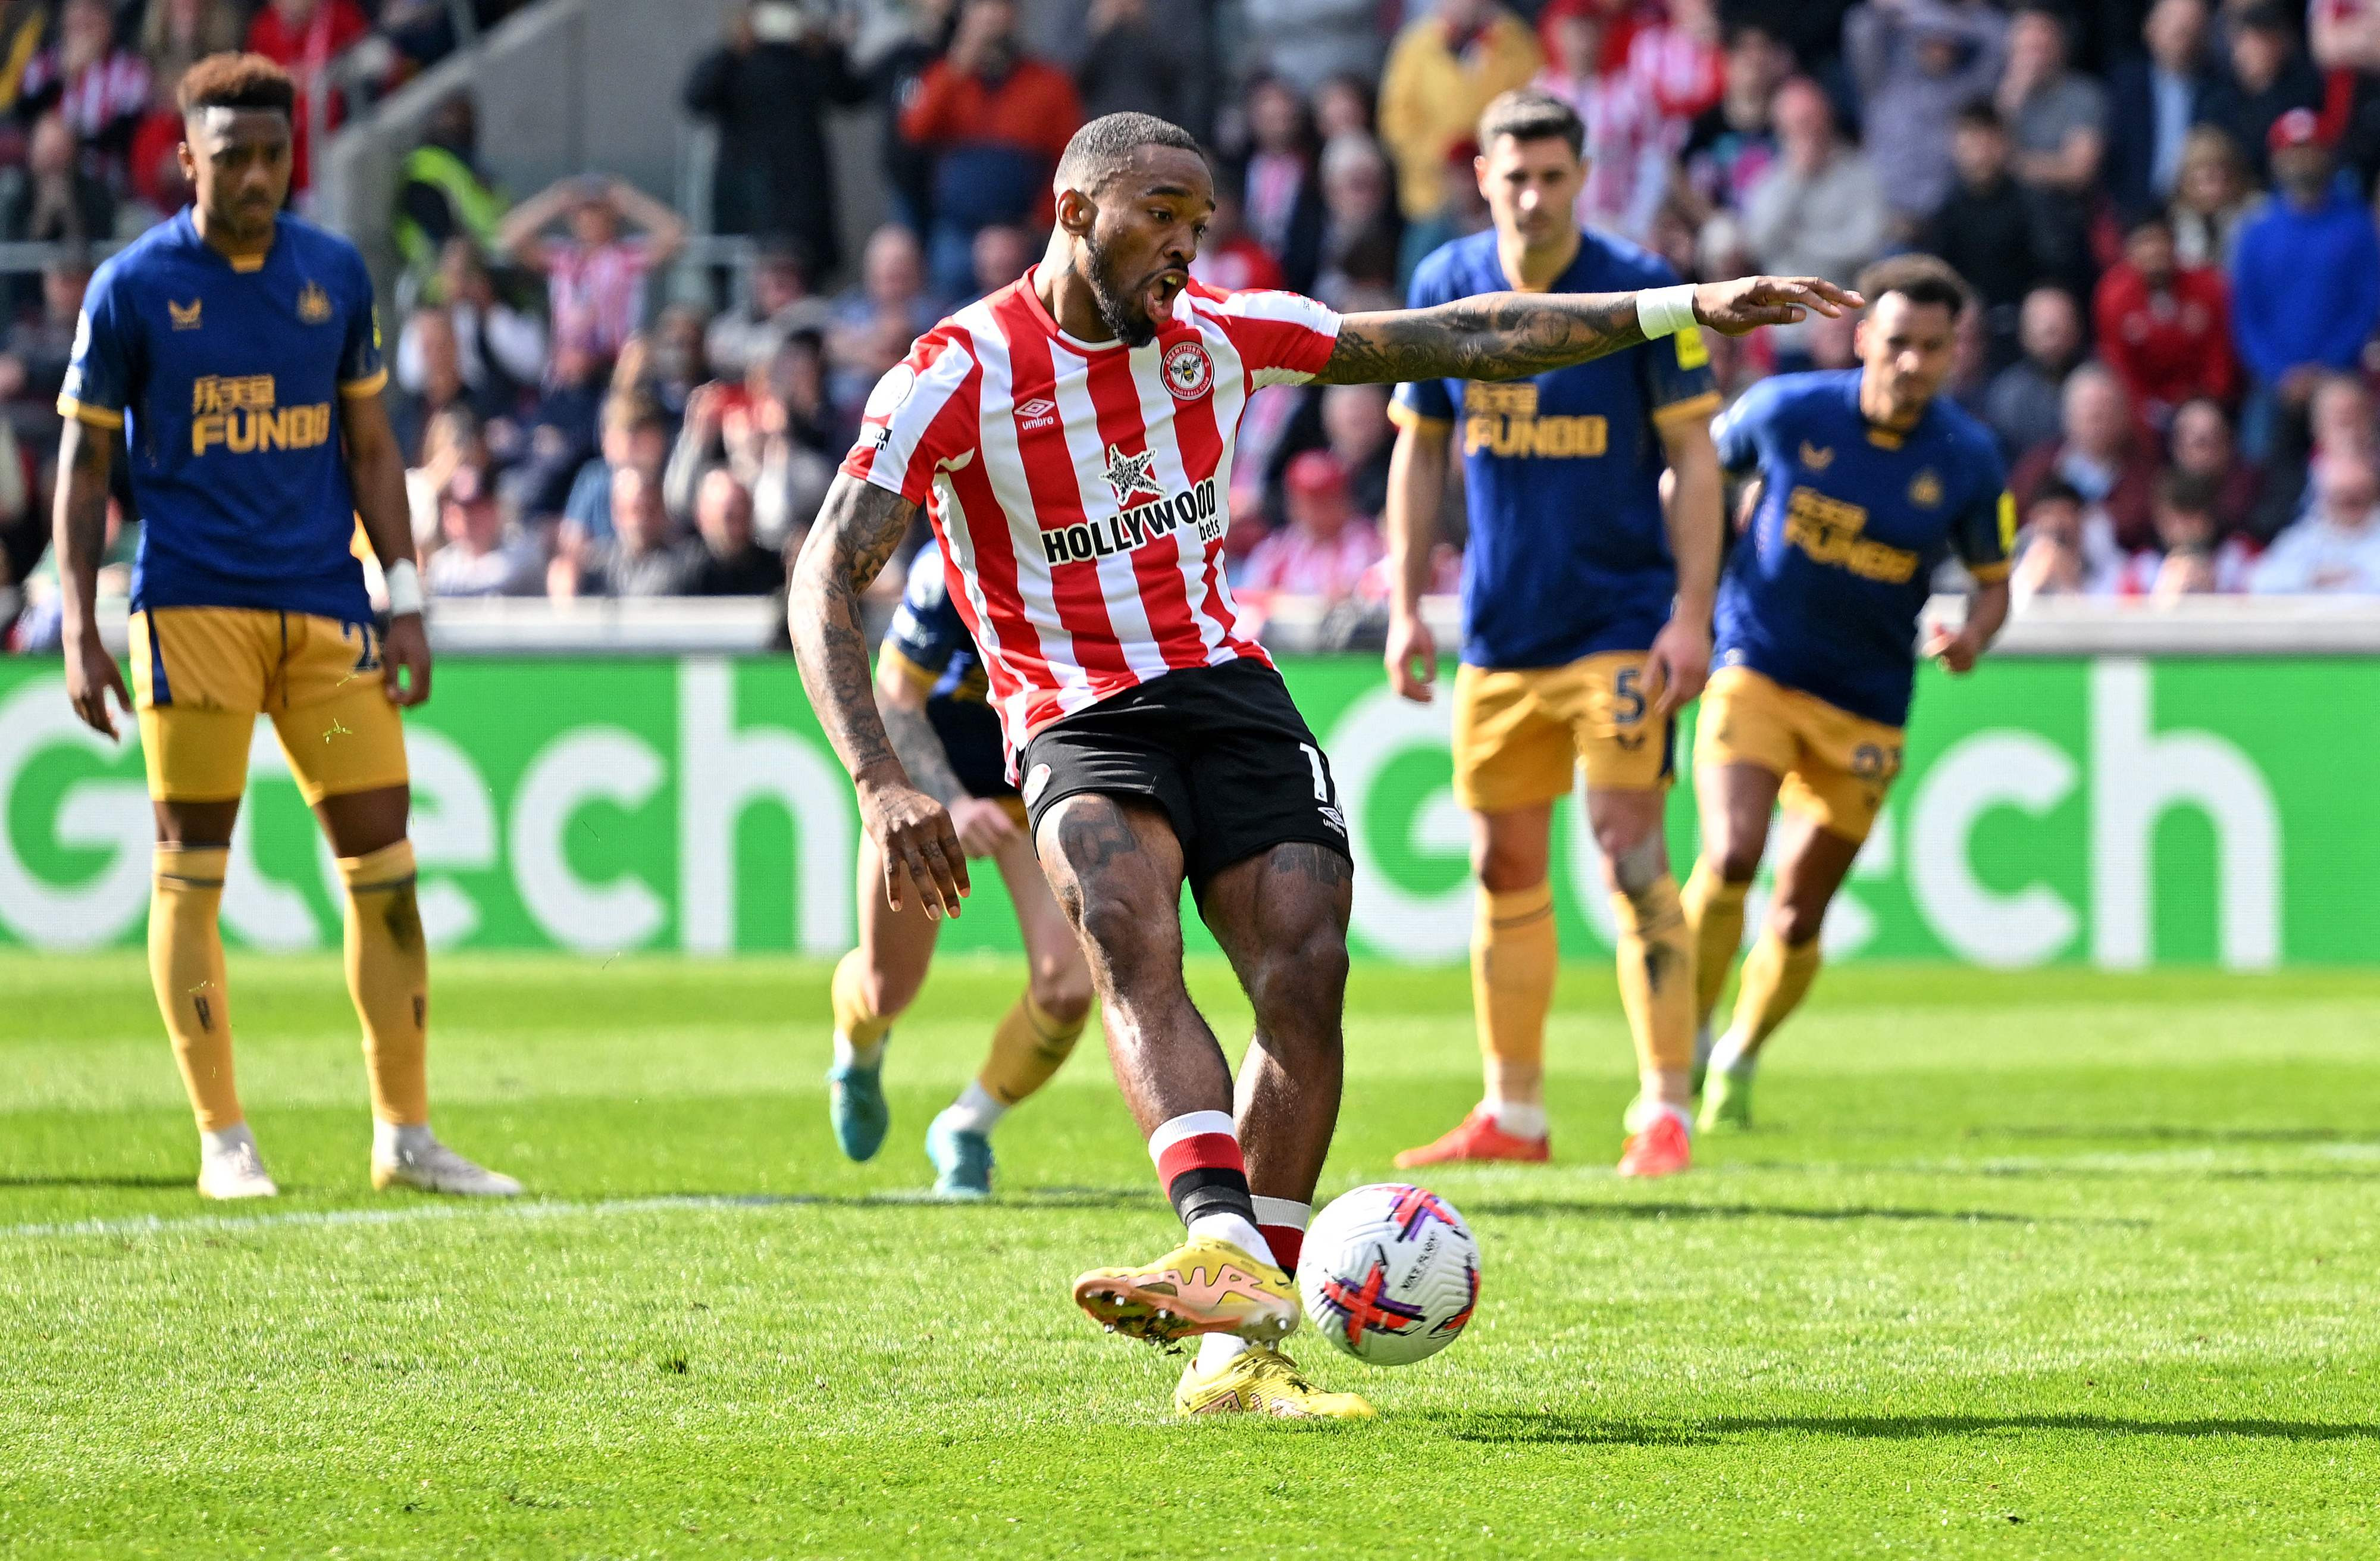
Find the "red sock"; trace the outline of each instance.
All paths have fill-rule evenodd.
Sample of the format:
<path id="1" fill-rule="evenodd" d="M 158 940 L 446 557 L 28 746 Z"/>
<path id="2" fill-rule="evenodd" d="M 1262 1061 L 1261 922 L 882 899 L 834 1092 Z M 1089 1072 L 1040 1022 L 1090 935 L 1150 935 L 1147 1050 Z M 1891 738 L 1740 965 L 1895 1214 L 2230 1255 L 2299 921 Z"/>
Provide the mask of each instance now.
<path id="1" fill-rule="evenodd" d="M 1251 1198 L 1258 1228 L 1266 1239 L 1279 1266 L 1293 1276 L 1295 1273 L 1305 1231 L 1311 1218 L 1310 1203 L 1257 1195 Z"/>
<path id="2" fill-rule="evenodd" d="M 1230 1116 L 1218 1110 L 1184 1113 L 1161 1124 L 1149 1137 L 1148 1147 L 1169 1198 L 1185 1226 L 1204 1213 L 1233 1213 L 1254 1225 L 1244 1160 Z"/>

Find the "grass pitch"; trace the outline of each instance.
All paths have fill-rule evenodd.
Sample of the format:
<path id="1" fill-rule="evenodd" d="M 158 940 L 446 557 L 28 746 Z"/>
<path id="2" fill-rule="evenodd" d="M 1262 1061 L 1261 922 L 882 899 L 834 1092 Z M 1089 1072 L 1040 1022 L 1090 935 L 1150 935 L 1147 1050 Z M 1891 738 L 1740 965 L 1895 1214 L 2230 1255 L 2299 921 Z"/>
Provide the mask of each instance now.
<path id="1" fill-rule="evenodd" d="M 2114 1556 L 2380 1553 L 2380 975 L 2147 976 L 1834 970 L 1768 1059 L 1755 1135 L 1705 1143 L 1694 1176 L 1646 1187 L 1610 1176 L 1631 1067 L 1609 977 L 1568 971 L 1552 1041 L 1556 1165 L 1436 1175 L 1485 1246 L 1479 1317 L 1446 1355 L 1399 1372 L 1367 1371 L 1308 1337 L 1295 1350 L 1324 1382 L 1370 1393 L 1383 1418 L 1346 1428 L 1176 1421 L 1167 1406 L 1175 1363 L 1092 1330 L 1065 1299 L 1073 1273 L 1155 1251 L 1174 1228 L 1095 1044 L 999 1135 L 1002 1201 L 969 1209 L 923 1203 L 922 1128 L 970 1069 L 1018 977 L 992 963 L 947 966 L 893 1042 L 894 1134 L 874 1165 L 843 1163 L 824 1124 L 825 970 L 813 965 L 443 960 L 431 1078 L 443 1137 L 528 1182 L 538 1201 L 499 1209 L 370 1192 L 354 1026 L 334 963 L 239 957 L 232 969 L 243 1088 L 283 1199 L 225 1210 L 194 1199 L 195 1142 L 138 959 L 7 957 L 0 976 L 0 1555 L 321 1555 Z M 1359 970 L 1352 996 L 1350 1091 L 1324 1193 L 1388 1175 L 1390 1154 L 1450 1125 L 1476 1092 L 1464 977 Z M 1219 1031 L 1245 1034 L 1245 1011 L 1224 970 L 1195 972 Z"/>

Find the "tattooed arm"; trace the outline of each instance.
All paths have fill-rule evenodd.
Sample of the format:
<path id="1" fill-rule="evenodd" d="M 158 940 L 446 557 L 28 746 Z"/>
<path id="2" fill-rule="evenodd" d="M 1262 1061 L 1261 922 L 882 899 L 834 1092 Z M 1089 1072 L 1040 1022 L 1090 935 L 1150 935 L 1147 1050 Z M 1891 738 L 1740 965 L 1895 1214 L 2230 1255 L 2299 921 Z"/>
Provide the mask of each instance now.
<path id="1" fill-rule="evenodd" d="M 1450 377 L 1488 380 L 1526 376 L 1589 360 L 1644 342 L 1634 293 L 1583 294 L 1525 294 L 1506 292 L 1475 296 L 1425 309 L 1354 314 L 1343 319 L 1332 353 L 1316 378 L 1325 384 L 1385 383 Z M 1862 301 L 1859 297 L 1819 279 L 1756 276 L 1694 288 L 1696 321 L 1729 335 L 1801 320 L 1811 310 L 1832 317 Z"/>
<path id="2" fill-rule="evenodd" d="M 947 810 L 916 785 L 896 753 L 876 700 L 857 595 L 879 575 L 905 535 L 917 506 L 897 494 L 849 476 L 838 476 L 799 554 L 789 587 L 789 628 L 801 674 L 814 709 L 855 784 L 863 824 L 882 848 L 888 902 L 901 909 L 905 872 L 929 917 L 956 915 L 970 886 L 963 850 Z"/>
<path id="3" fill-rule="evenodd" d="M 947 809 L 964 851 L 970 859 L 993 856 L 1020 832 L 1006 809 L 999 801 L 972 795 L 956 774 L 946 746 L 927 713 L 928 694 L 915 675 L 895 654 L 880 654 L 876 686 L 877 703 L 892 747 L 914 784 Z"/>
<path id="4" fill-rule="evenodd" d="M 96 579 L 105 548 L 114 432 L 69 416 L 65 422 L 58 458 L 53 530 L 62 591 L 62 622 L 67 695 L 78 715 L 87 726 L 113 738 L 118 731 L 107 703 L 107 690 L 114 689 L 118 708 L 129 712 L 133 704 L 115 659 L 103 645 L 95 618 Z"/>

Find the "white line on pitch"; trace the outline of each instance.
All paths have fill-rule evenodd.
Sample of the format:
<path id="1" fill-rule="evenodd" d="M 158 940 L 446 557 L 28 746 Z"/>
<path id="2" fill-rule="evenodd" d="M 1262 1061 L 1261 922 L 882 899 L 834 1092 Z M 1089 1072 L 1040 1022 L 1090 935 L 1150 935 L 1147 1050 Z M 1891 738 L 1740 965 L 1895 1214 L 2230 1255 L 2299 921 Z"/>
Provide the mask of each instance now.
<path id="1" fill-rule="evenodd" d="M 123 1236 L 274 1228 L 395 1225 L 490 1216 L 516 1219 L 548 1219 L 584 1216 L 601 1217 L 667 1210 L 759 1208 L 856 1201 L 814 1195 L 697 1195 L 687 1194 L 605 1201 L 480 1201 L 419 1204 L 388 1208 L 302 1211 L 249 1215 L 202 1215 L 172 1219 L 156 1215 L 0 1226 L 0 1239 Z M 891 1203 L 926 1201 L 922 1195 L 873 1197 L 866 1201 Z"/>

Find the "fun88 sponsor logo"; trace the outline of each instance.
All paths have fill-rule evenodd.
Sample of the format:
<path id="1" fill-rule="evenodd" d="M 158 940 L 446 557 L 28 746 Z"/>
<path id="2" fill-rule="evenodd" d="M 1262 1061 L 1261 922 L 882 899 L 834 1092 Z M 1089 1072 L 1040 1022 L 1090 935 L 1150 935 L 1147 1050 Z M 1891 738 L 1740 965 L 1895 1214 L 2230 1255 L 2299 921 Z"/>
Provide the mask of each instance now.
<path id="1" fill-rule="evenodd" d="M 1218 543 L 1228 527 L 1228 518 L 1220 508 L 1216 481 L 1210 476 L 1186 491 L 1108 516 L 1044 530 L 1040 535 L 1049 564 L 1094 560 L 1134 551 L 1172 534 L 1184 525 L 1196 525 L 1202 545 Z"/>

